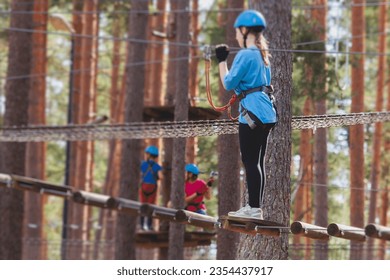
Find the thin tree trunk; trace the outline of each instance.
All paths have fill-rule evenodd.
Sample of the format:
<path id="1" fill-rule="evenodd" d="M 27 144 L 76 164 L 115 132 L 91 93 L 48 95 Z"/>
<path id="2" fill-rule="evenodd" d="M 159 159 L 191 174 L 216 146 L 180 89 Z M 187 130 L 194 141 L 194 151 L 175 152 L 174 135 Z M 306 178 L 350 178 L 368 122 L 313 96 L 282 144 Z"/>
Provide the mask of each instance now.
<path id="1" fill-rule="evenodd" d="M 242 185 L 240 179 L 240 156 L 238 135 L 220 135 L 217 140 L 218 152 L 218 168 L 219 174 L 218 179 L 218 216 L 225 215 L 230 211 L 234 211 L 240 208 L 240 199 L 242 195 Z M 219 229 L 217 241 L 217 259 L 222 260 L 235 259 L 239 244 L 239 234 L 234 232 Z M 220 22 L 220 26 L 227 26 L 225 37 L 226 43 L 231 47 L 238 47 L 238 43 L 235 39 L 235 31 L 233 27 L 234 21 L 240 12 L 227 13 L 224 18 L 224 22 Z M 227 3 L 227 9 L 242 9 L 244 5 L 244 1 L 230 0 Z M 219 99 L 222 104 L 226 104 L 230 98 L 220 83 L 219 90 Z M 230 55 L 227 63 L 231 64 L 234 56 Z M 228 119 L 227 114 L 223 114 L 223 118 Z M 237 112 L 237 107 L 231 111 Z"/>
<path id="2" fill-rule="evenodd" d="M 82 52 L 81 65 L 80 102 L 78 123 L 84 124 L 91 121 L 91 116 L 94 116 L 96 111 L 96 81 L 97 69 L 98 51 L 97 46 L 98 42 L 97 38 L 99 29 L 98 10 L 98 0 L 89 0 L 84 1 L 83 12 L 83 22 L 82 33 L 84 36 L 82 39 Z M 75 226 L 70 235 L 71 239 L 75 243 L 71 245 L 71 252 L 68 257 L 71 259 L 82 259 L 86 258 L 86 243 L 89 238 L 89 207 L 71 202 L 68 204 L 72 210 L 72 216 L 70 216 L 69 223 Z M 93 158 L 93 154 L 94 145 L 92 141 L 82 141 L 77 144 L 76 161 L 76 165 L 75 186 L 81 190 L 92 191 Z M 82 244 L 80 247 L 79 241 Z"/>
<path id="3" fill-rule="evenodd" d="M 312 145 L 313 134 L 311 130 L 302 130 L 300 134 L 301 134 L 299 147 L 300 161 L 300 176 L 298 179 L 297 188 L 294 203 L 294 220 L 303 221 L 311 223 L 311 219 L 309 217 L 309 213 L 312 207 L 311 203 L 311 188 L 313 181 L 313 143 Z M 312 114 L 312 99 L 308 96 L 304 104 L 303 113 L 306 117 L 307 116 Z M 304 241 L 308 246 L 308 238 L 303 238 L 296 234 L 293 239 L 293 243 L 297 246 Z M 305 253 L 306 254 L 305 259 L 309 258 L 307 249 Z M 309 77 L 313 75 L 305 75 Z M 293 258 L 298 258 L 298 255 Z"/>
<path id="4" fill-rule="evenodd" d="M 269 40 L 272 57 L 271 61 L 273 76 L 272 83 L 276 90 L 276 104 L 279 114 L 279 121 L 277 126 L 273 130 L 270 135 L 268 143 L 266 160 L 267 172 L 267 183 L 264 202 L 265 208 L 265 219 L 270 219 L 288 226 L 290 217 L 290 177 L 291 155 L 291 101 L 292 79 L 292 57 L 290 52 L 280 52 L 274 53 L 271 49 L 291 49 L 291 1 L 284 0 L 278 1 L 265 0 L 261 1 L 251 0 L 249 7 L 263 12 L 267 20 L 267 28 L 265 32 L 265 37 Z M 263 236 L 250 237 L 246 236 L 241 239 L 239 255 L 241 259 L 288 259 L 288 234 L 282 234 L 281 238 L 275 238 Z"/>
<path id="5" fill-rule="evenodd" d="M 197 47 L 190 47 L 189 53 L 190 51 L 189 76 L 189 90 L 190 106 L 196 107 L 196 98 L 198 95 L 198 85 L 197 87 L 198 74 L 197 76 L 198 71 L 199 57 L 198 59 L 199 51 Z M 191 39 L 190 41 L 192 45 L 197 46 L 198 42 L 199 28 L 199 13 L 193 12 L 199 10 L 199 0 L 193 0 L 191 4 L 191 8 L 192 12 L 191 16 L 190 29 Z M 197 137 L 187 137 L 186 152 L 186 162 L 195 162 L 195 159 L 198 141 Z"/>
<path id="6" fill-rule="evenodd" d="M 383 186 L 381 189 L 381 207 L 379 213 L 379 221 L 382 226 L 387 226 L 388 222 L 388 215 L 387 215 L 389 207 L 390 175 L 390 160 L 388 156 L 384 158 L 382 166 L 383 171 L 381 175 L 383 184 Z M 387 123 L 384 130 L 384 155 L 390 155 L 390 128 Z M 378 256 L 380 260 L 386 259 L 387 241 L 381 240 L 380 243 L 380 248 Z M 387 96 L 386 111 L 390 111 L 390 88 L 388 85 L 387 90 Z"/>
<path id="7" fill-rule="evenodd" d="M 6 98 L 3 126 L 26 126 L 28 123 L 28 96 L 31 84 L 30 78 L 32 50 L 32 34 L 29 32 L 21 32 L 9 30 L 9 34 L 7 79 L 5 87 Z M 9 188 L 0 188 L 0 260 L 18 260 L 22 259 L 22 244 L 24 212 L 24 195 L 22 191 Z M 21 175 L 25 175 L 25 167 L 26 143 L 8 142 L 1 143 L 0 171 L 4 173 Z M 33 30 L 32 22 L 33 2 L 26 2 L 23 0 L 13 0 L 11 6 L 11 28 Z"/>
<path id="8" fill-rule="evenodd" d="M 373 157 L 371 167 L 371 187 L 369 207 L 368 223 L 374 223 L 377 215 L 377 203 L 381 169 L 381 151 L 382 131 L 383 123 L 378 121 L 375 125 L 375 129 L 373 143 Z M 386 56 L 378 56 L 378 75 L 377 86 L 376 107 L 376 111 L 382 111 L 384 96 L 383 98 L 385 68 Z M 379 38 L 378 53 L 386 53 L 386 12 L 387 6 L 385 2 L 379 9 Z M 374 249 L 375 239 L 369 238 L 367 245 L 367 259 L 372 260 L 374 257 Z"/>
<path id="9" fill-rule="evenodd" d="M 120 102 L 122 93 L 119 86 L 121 59 L 121 40 L 114 40 L 113 44 L 112 59 L 111 84 L 110 93 L 110 119 L 112 124 L 119 123 L 119 115 L 122 111 L 123 103 Z M 105 181 L 103 188 L 103 194 L 112 196 L 116 196 L 115 187 L 119 181 L 119 173 L 120 153 L 119 155 L 120 147 L 120 142 L 114 139 L 109 141 L 109 153 Z M 115 215 L 115 211 L 107 211 L 100 208 L 98 221 L 102 228 L 96 231 L 94 255 L 94 259 L 98 259 L 101 246 L 102 242 L 105 248 L 106 243 L 111 241 L 114 237 L 114 225 L 112 221 Z M 120 19 L 116 18 L 113 21 L 113 29 L 112 27 L 113 37 L 118 38 L 122 35 L 121 24 Z M 103 253 L 103 259 L 110 259 L 109 255 Z M 118 2 L 114 3 L 115 7 L 119 7 Z"/>
<path id="10" fill-rule="evenodd" d="M 314 160 L 315 180 L 315 224 L 321 226 L 326 227 L 328 224 L 328 190 L 326 186 L 328 185 L 328 167 L 327 136 L 327 128 L 318 128 L 314 136 L 315 146 Z M 326 106 L 326 81 L 324 73 L 315 77 L 316 81 L 315 94 L 316 98 L 315 107 L 315 113 L 318 115 L 324 115 L 327 111 Z M 317 39 L 324 42 L 326 41 L 326 18 L 327 16 L 326 9 L 323 10 L 313 9 L 312 14 L 313 19 L 318 23 L 317 28 L 313 32 L 319 35 Z M 316 241 L 315 259 L 320 260 L 324 260 L 328 259 L 328 243 L 324 243 L 323 241 Z M 318 62 L 317 62 L 322 69 L 326 69 L 326 57 L 324 53 L 316 56 Z M 327 6 L 327 0 L 317 0 L 312 4 L 315 6 Z M 325 45 L 321 48 L 325 51 Z"/>
<path id="11" fill-rule="evenodd" d="M 172 168 L 173 146 L 173 139 L 169 138 L 164 138 L 163 143 L 164 151 L 162 167 L 163 167 L 162 174 L 163 172 L 162 189 L 162 205 L 167 206 L 170 199 L 171 190 L 172 182 Z M 176 80 L 175 73 L 176 66 L 177 48 L 174 44 L 169 44 L 167 69 L 165 94 L 164 103 L 167 106 L 174 106 L 175 92 L 175 84 Z M 175 37 L 170 34 L 176 34 L 176 20 L 174 13 L 170 13 L 168 18 L 168 22 L 166 27 L 168 36 L 169 42 L 175 42 Z M 159 259 L 168 259 L 168 248 L 160 248 L 159 253 Z M 160 231 L 168 231 L 170 223 L 163 221 L 160 224 Z M 177 10 L 177 2 L 171 0 L 170 3 L 171 10 Z"/>
<path id="12" fill-rule="evenodd" d="M 47 61 L 46 57 L 47 39 L 45 33 L 34 33 L 32 37 L 33 44 L 32 68 L 31 73 L 35 76 L 31 81 L 31 89 L 29 95 L 29 124 L 34 125 L 45 125 L 45 101 Z M 35 260 L 46 259 L 47 255 L 44 244 L 45 237 L 44 230 L 44 216 L 43 209 L 46 201 L 46 197 L 29 191 L 25 196 L 25 223 L 26 227 L 24 233 L 25 244 L 24 247 L 24 259 Z M 27 143 L 26 176 L 38 179 L 44 180 L 45 176 L 45 164 L 46 144 L 42 142 Z M 46 12 L 48 11 L 48 1 L 35 2 L 33 19 L 34 23 L 34 29 L 43 32 L 47 30 L 48 17 Z"/>
<path id="13" fill-rule="evenodd" d="M 144 95 L 145 67 L 142 63 L 137 66 L 128 66 L 145 60 L 145 44 L 139 43 L 129 40 L 127 50 L 128 56 L 126 70 L 126 89 L 125 112 L 125 123 L 136 122 L 143 121 Z M 134 200 L 138 200 L 138 185 L 140 181 L 139 168 L 141 153 L 139 140 L 124 140 L 122 143 L 122 149 L 120 187 L 119 196 L 125 198 Z M 135 237 L 136 223 L 137 219 L 122 213 L 118 213 L 115 250 L 115 259 L 135 259 Z M 144 13 L 134 13 L 138 10 L 142 11 L 148 9 L 148 1 L 133 0 L 130 4 L 132 9 L 129 16 L 128 33 L 128 38 L 133 38 L 141 41 L 146 39 L 148 15 Z"/>
<path id="14" fill-rule="evenodd" d="M 71 62 L 72 67 L 69 79 L 72 80 L 69 93 L 71 103 L 67 106 L 71 106 L 70 111 L 70 117 L 68 121 L 75 124 L 79 124 L 79 117 L 81 109 L 80 105 L 81 101 L 81 84 L 82 80 L 81 76 L 82 64 L 81 65 L 82 57 L 82 36 L 72 36 L 73 52 L 73 57 Z M 68 225 L 70 225 L 74 210 L 70 201 L 65 200 L 63 210 L 63 228 L 61 250 L 61 258 L 66 259 L 70 258 L 71 248 L 72 228 Z M 78 141 L 74 142 L 69 142 L 68 147 L 67 156 L 69 156 L 68 160 L 68 170 L 65 170 L 65 182 L 71 186 L 76 186 L 77 168 L 77 155 Z M 77 0 L 73 0 L 72 26 L 74 30 L 74 35 L 81 35 L 83 27 L 82 20 L 83 3 Z"/>
<path id="15" fill-rule="evenodd" d="M 350 205 L 350 222 L 352 226 L 364 228 L 364 176 L 365 172 L 364 167 L 364 125 L 356 125 L 350 127 L 350 185 L 351 190 Z M 364 71 L 365 60 L 364 55 L 354 55 L 352 62 L 352 79 L 351 92 L 352 96 L 351 113 L 364 112 Z M 351 52 L 365 52 L 365 47 L 364 39 L 365 31 L 365 23 L 364 6 L 365 0 L 354 0 L 352 8 L 352 43 Z M 363 245 L 361 242 L 351 241 L 350 259 L 363 259 Z"/>
<path id="16" fill-rule="evenodd" d="M 184 178 L 185 170 L 185 156 L 186 138 L 174 138 L 173 143 L 173 157 L 172 180 L 171 202 L 173 208 L 184 208 L 184 188 L 185 182 Z M 183 121 L 188 120 L 189 101 L 188 98 L 188 87 L 189 69 L 188 60 L 181 59 L 176 63 L 176 75 L 175 105 L 174 120 L 177 121 Z M 177 259 L 183 259 L 184 257 L 183 251 L 184 247 L 184 225 L 176 223 L 170 223 L 169 239 L 168 258 L 172 260 Z M 176 13 L 177 23 L 177 29 L 176 42 L 182 44 L 187 44 L 189 40 L 189 14 L 186 12 Z M 177 47 L 177 54 L 179 58 L 189 57 L 189 50 L 187 46 L 181 46 L 183 45 Z M 189 10 L 189 0 L 175 0 L 178 9 L 183 11 L 185 10 Z"/>

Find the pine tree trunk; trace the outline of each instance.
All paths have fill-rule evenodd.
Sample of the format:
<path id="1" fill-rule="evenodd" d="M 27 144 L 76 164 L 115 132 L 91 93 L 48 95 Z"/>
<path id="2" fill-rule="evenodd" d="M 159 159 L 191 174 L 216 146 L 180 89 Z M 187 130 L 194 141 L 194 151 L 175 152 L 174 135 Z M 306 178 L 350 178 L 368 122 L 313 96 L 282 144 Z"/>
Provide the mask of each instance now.
<path id="1" fill-rule="evenodd" d="M 292 80 L 292 57 L 290 52 L 273 52 L 272 49 L 291 49 L 291 1 L 284 0 L 278 1 L 267 0 L 259 1 L 251 0 L 249 7 L 259 10 L 266 15 L 267 23 L 267 28 L 265 32 L 265 36 L 270 43 L 272 57 L 271 61 L 273 77 L 272 82 L 276 91 L 276 104 L 279 114 L 279 121 L 277 126 L 273 130 L 270 135 L 268 143 L 266 160 L 267 182 L 264 201 L 265 207 L 265 219 L 270 219 L 288 226 L 290 217 L 290 177 L 291 155 L 291 102 Z M 271 237 L 261 236 L 252 237 L 246 236 L 241 239 L 239 255 L 241 259 L 288 259 L 288 235 L 283 233 L 281 237 L 276 239 Z"/>
<path id="2" fill-rule="evenodd" d="M 164 138 L 163 141 L 164 156 L 163 161 L 163 168 L 162 172 L 163 174 L 163 178 L 161 188 L 162 201 L 162 205 L 167 206 L 170 199 L 171 190 L 172 182 L 172 168 L 173 146 L 173 139 L 169 138 Z M 167 69 L 165 94 L 164 103 L 165 106 L 174 106 L 175 90 L 175 83 L 176 79 L 175 74 L 176 62 L 175 58 L 177 58 L 177 47 L 173 44 L 169 44 L 168 57 Z M 176 20 L 174 13 L 170 13 L 168 19 L 166 30 L 167 35 L 168 33 L 169 42 L 174 42 L 176 38 L 170 34 L 176 34 Z M 168 248 L 160 248 L 159 253 L 159 259 L 168 259 Z M 170 223 L 163 220 L 160 224 L 160 231 L 168 231 L 169 229 Z M 171 0 L 170 3 L 171 10 L 177 10 L 177 2 Z"/>
<path id="3" fill-rule="evenodd" d="M 350 127 L 350 186 L 351 190 L 350 205 L 350 222 L 352 226 L 364 228 L 364 180 L 365 176 L 364 163 L 364 125 L 355 125 Z M 364 112 L 364 70 L 365 60 L 364 55 L 353 55 L 351 63 L 352 67 L 351 86 L 352 101 L 351 108 L 352 113 Z M 364 39 L 365 31 L 365 24 L 364 5 L 364 0 L 354 0 L 352 8 L 352 43 L 351 52 L 365 52 L 365 47 Z M 350 259 L 363 259 L 363 245 L 361 242 L 351 241 Z"/>
<path id="4" fill-rule="evenodd" d="M 29 95 L 29 125 L 45 125 L 45 105 L 47 60 L 46 55 L 47 42 L 46 33 L 33 33 L 32 39 L 33 43 L 32 68 L 31 72 L 34 77 L 31 81 L 31 89 Z M 34 260 L 45 259 L 47 255 L 43 241 L 45 240 L 44 227 L 44 204 L 47 200 L 45 196 L 28 191 L 25 195 L 25 225 L 27 225 L 24 234 L 25 243 L 24 250 L 24 259 Z M 46 144 L 42 142 L 31 142 L 27 143 L 26 176 L 43 180 L 45 179 L 45 174 Z M 34 29 L 41 32 L 47 31 L 48 18 L 47 14 L 48 8 L 48 0 L 35 2 L 33 19 L 34 23 Z"/>
<path id="5" fill-rule="evenodd" d="M 23 0 L 13 0 L 11 5 L 11 29 L 8 34 L 9 38 L 7 78 L 5 88 L 6 100 L 3 126 L 26 126 L 28 123 L 28 96 L 31 84 L 30 78 L 32 49 L 32 34 L 29 32 L 23 32 L 13 31 L 12 28 L 33 30 L 32 21 L 33 2 L 26 2 Z M 0 260 L 20 260 L 22 257 L 22 237 L 24 214 L 24 193 L 19 190 L 8 188 L 0 188 Z M 25 167 L 26 143 L 10 142 L 2 142 L 1 145 L 0 169 L 1 173 L 21 175 L 25 175 Z"/>
<path id="6" fill-rule="evenodd" d="M 121 59 L 121 40 L 117 40 L 113 41 L 112 59 L 111 84 L 110 93 L 110 114 L 109 118 L 112 124 L 119 123 L 119 115 L 123 110 L 123 102 L 120 102 L 122 93 L 119 87 Z M 114 186 L 118 185 L 119 178 L 120 150 L 120 142 L 115 139 L 109 141 L 109 148 L 108 163 L 106 173 L 105 182 L 103 186 L 103 194 L 111 196 L 118 196 Z M 101 248 L 101 244 L 105 248 L 108 243 L 107 242 L 113 241 L 115 229 L 115 226 L 112 222 L 116 215 L 116 211 L 107 211 L 103 209 L 100 209 L 99 214 L 99 225 L 103 225 L 101 229 L 96 231 L 94 255 L 94 259 L 98 259 Z M 113 37 L 118 38 L 122 36 L 121 23 L 119 19 L 115 18 L 113 21 L 113 26 L 112 31 Z M 104 250 L 102 256 L 103 259 L 110 259 L 109 255 L 105 254 L 106 250 Z M 114 3 L 115 8 L 120 6 L 116 3 Z"/>
<path id="7" fill-rule="evenodd" d="M 313 222 L 309 214 L 312 210 L 311 199 L 311 188 L 313 181 L 313 134 L 311 130 L 302 130 L 300 133 L 301 137 L 300 138 L 299 150 L 300 158 L 300 167 L 299 176 L 297 184 L 297 190 L 295 190 L 294 209 L 294 221 L 303 221 L 309 223 Z M 312 99 L 307 96 L 302 113 L 306 116 L 312 115 Z M 293 239 L 293 243 L 297 248 L 302 243 L 306 243 L 308 249 L 310 243 L 310 239 L 295 235 Z M 308 252 L 306 249 L 305 254 L 305 259 L 308 259 Z M 299 258 L 299 255 L 293 255 L 293 259 Z M 311 77 L 311 74 L 306 74 L 307 77 Z"/>
<path id="8" fill-rule="evenodd" d="M 71 38 L 73 46 L 72 45 L 73 51 L 71 65 L 71 71 L 69 79 L 71 79 L 69 93 L 71 103 L 67 106 L 71 106 L 70 111 L 70 116 L 68 120 L 71 123 L 77 124 L 79 123 L 81 92 L 81 83 L 82 79 L 81 77 L 82 67 L 81 63 L 82 59 L 82 37 L 73 35 L 81 35 L 83 26 L 82 21 L 83 2 L 73 0 L 73 5 L 72 26 L 74 30 L 74 33 Z M 70 201 L 65 200 L 63 210 L 63 223 L 61 247 L 61 259 L 70 259 L 71 247 L 72 229 L 69 227 L 74 210 Z M 68 148 L 69 149 L 66 153 L 68 169 L 65 170 L 65 184 L 72 186 L 76 186 L 77 168 L 77 154 L 78 142 L 67 142 Z"/>
<path id="9" fill-rule="evenodd" d="M 85 124 L 91 121 L 96 111 L 96 81 L 98 52 L 97 45 L 98 41 L 97 38 L 99 29 L 98 10 L 98 0 L 89 0 L 84 2 L 83 10 L 82 31 L 81 52 L 82 50 L 81 61 L 80 104 L 78 108 L 78 123 Z M 82 259 L 86 258 L 86 249 L 85 245 L 89 238 L 89 211 L 88 206 L 81 205 L 76 203 L 70 202 L 69 207 L 72 213 L 69 217 L 69 223 L 75 225 L 75 229 L 71 230 L 69 236 L 72 241 L 69 248 L 71 251 L 67 258 L 74 259 Z M 74 186 L 81 190 L 92 191 L 93 155 L 94 145 L 92 141 L 80 141 L 76 146 L 76 165 Z M 81 242 L 81 247 L 78 242 Z"/>
<path id="10" fill-rule="evenodd" d="M 369 207 L 368 223 L 374 223 L 377 216 L 377 207 L 378 191 L 380 182 L 381 164 L 381 153 L 382 131 L 383 123 L 378 121 L 375 125 L 375 129 L 373 143 L 373 157 L 371 167 L 371 187 Z M 383 98 L 385 66 L 386 60 L 385 56 L 378 56 L 378 70 L 376 105 L 375 107 L 377 112 L 382 111 L 384 96 Z M 378 53 L 386 53 L 386 13 L 387 5 L 386 4 L 381 5 L 379 9 L 379 38 Z M 367 259 L 372 260 L 374 257 L 374 246 L 376 239 L 370 238 L 367 243 Z"/>
<path id="11" fill-rule="evenodd" d="M 172 207 L 178 209 L 184 207 L 184 188 L 185 182 L 184 177 L 185 171 L 185 156 L 186 138 L 173 138 L 173 155 L 172 178 L 172 184 L 171 197 Z M 181 59 L 177 62 L 175 74 L 176 78 L 175 103 L 174 121 L 183 121 L 188 120 L 189 101 L 188 98 L 188 89 L 189 69 L 188 60 Z M 184 225 L 176 223 L 170 223 L 169 239 L 168 258 L 172 260 L 184 258 Z M 185 12 L 176 14 L 177 24 L 177 29 L 176 42 L 180 44 L 187 44 L 189 40 L 189 14 Z M 181 58 L 189 56 L 189 50 L 188 46 L 177 46 L 177 56 Z M 179 11 L 189 10 L 189 0 L 175 0 Z"/>
<path id="12" fill-rule="evenodd" d="M 242 194 L 242 185 L 240 178 L 240 156 L 238 135 L 220 135 L 218 138 L 218 169 L 219 173 L 218 180 L 218 212 L 219 216 L 226 215 L 230 211 L 234 211 L 240 208 L 241 204 L 240 201 Z M 235 259 L 237 253 L 239 242 L 239 234 L 231 231 L 219 230 L 217 241 L 217 259 L 222 260 Z M 225 35 L 226 43 L 231 47 L 238 47 L 238 43 L 235 39 L 235 29 L 232 27 L 239 12 L 228 13 L 223 22 L 220 22 L 220 26 L 227 26 Z M 244 5 L 244 1 L 228 0 L 226 9 L 242 9 Z M 227 94 L 220 83 L 219 98 L 221 104 L 226 104 L 229 100 L 232 93 Z M 234 57 L 230 54 L 228 62 L 230 66 Z M 238 111 L 236 107 L 232 110 L 236 115 Z M 228 119 L 226 112 L 222 118 Z"/>
<path id="13" fill-rule="evenodd" d="M 320 226 L 327 227 L 328 223 L 328 189 L 324 186 L 328 185 L 328 158 L 327 145 L 327 128 L 318 128 L 314 136 L 315 146 L 314 160 L 315 180 L 315 203 L 315 224 Z M 316 82 L 315 95 L 316 99 L 315 106 L 315 113 L 318 115 L 322 115 L 326 114 L 326 98 L 325 94 L 326 90 L 326 82 L 324 73 L 315 77 Z M 317 40 L 325 42 L 326 40 L 326 19 L 327 15 L 326 10 L 313 9 L 312 14 L 313 19 L 318 23 L 317 30 L 312 31 L 319 35 Z M 323 241 L 316 241 L 317 246 L 315 252 L 315 259 L 320 260 L 328 259 L 328 243 L 324 243 Z M 322 69 L 326 69 L 326 55 L 324 53 L 316 56 L 317 62 Z M 315 6 L 327 6 L 327 0 L 317 0 L 312 4 Z M 325 50 L 325 44 L 322 49 Z"/>
<path id="14" fill-rule="evenodd" d="M 125 123 L 136 122 L 143 121 L 144 95 L 145 69 L 144 64 L 133 66 L 128 66 L 145 60 L 145 44 L 136 42 L 130 40 L 127 47 L 126 78 Z M 135 200 L 138 200 L 138 187 L 140 180 L 139 169 L 140 167 L 141 149 L 140 140 L 123 140 L 122 145 L 121 172 L 119 197 Z M 136 217 L 130 217 L 126 214 L 118 213 L 115 250 L 115 259 L 135 259 L 135 243 Z M 128 28 L 128 38 L 133 38 L 142 41 L 146 39 L 147 29 L 148 15 L 143 13 L 135 13 L 130 13 Z M 137 1 L 135 0 L 131 2 L 132 11 L 143 10 L 148 10 L 148 1 Z"/>

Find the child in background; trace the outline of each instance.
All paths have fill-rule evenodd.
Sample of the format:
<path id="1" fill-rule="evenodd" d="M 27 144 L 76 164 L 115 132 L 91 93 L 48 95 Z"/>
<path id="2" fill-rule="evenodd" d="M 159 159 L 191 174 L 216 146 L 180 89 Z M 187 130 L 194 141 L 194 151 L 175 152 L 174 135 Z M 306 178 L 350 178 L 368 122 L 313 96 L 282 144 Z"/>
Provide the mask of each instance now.
<path id="1" fill-rule="evenodd" d="M 146 160 L 141 162 L 141 166 L 142 178 L 141 187 L 139 190 L 139 202 L 144 203 L 156 204 L 157 192 L 157 181 L 159 180 L 159 176 L 158 172 L 163 168 L 156 162 L 156 160 L 159 154 L 158 148 L 154 146 L 148 146 L 145 150 L 146 156 Z M 141 217 L 140 221 L 141 225 L 141 229 L 146 230 L 153 230 L 151 217 Z"/>
<path id="2" fill-rule="evenodd" d="M 199 172 L 199 168 L 194 164 L 187 164 L 185 168 L 186 172 L 185 193 L 186 210 L 194 212 L 201 214 L 206 215 L 206 207 L 204 203 L 204 199 L 211 199 L 211 193 L 210 188 L 213 182 L 213 178 L 211 176 L 206 184 L 206 182 L 198 178 Z"/>

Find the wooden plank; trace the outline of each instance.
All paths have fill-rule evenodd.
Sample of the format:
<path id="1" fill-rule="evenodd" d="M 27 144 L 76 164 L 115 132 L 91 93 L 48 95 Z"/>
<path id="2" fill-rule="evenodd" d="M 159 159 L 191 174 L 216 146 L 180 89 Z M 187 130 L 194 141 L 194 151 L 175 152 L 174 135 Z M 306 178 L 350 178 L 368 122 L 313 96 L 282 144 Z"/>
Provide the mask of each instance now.
<path id="1" fill-rule="evenodd" d="M 172 208 L 158 206 L 153 204 L 151 204 L 145 203 L 141 205 L 140 210 L 140 215 L 143 216 L 151 216 L 158 219 L 171 221 L 175 221 L 175 217 L 177 210 Z"/>
<path id="2" fill-rule="evenodd" d="M 205 228 L 215 228 L 218 222 L 218 219 L 210 216 L 200 214 L 182 209 L 178 209 L 175 215 L 175 220 L 180 223 L 189 224 Z"/>
<path id="3" fill-rule="evenodd" d="M 327 231 L 327 228 L 314 225 L 306 223 L 300 221 L 296 221 L 291 224 L 290 229 L 293 234 L 298 235 L 302 235 L 302 236 L 314 239 L 321 240 L 329 240 L 329 235 Z"/>
<path id="4" fill-rule="evenodd" d="M 386 227 L 381 225 L 375 224 L 367 224 L 365 228 L 365 234 L 370 237 L 376 238 L 389 241 L 390 239 L 390 227 Z"/>
<path id="5" fill-rule="evenodd" d="M 366 239 L 364 229 L 355 227 L 349 226 L 333 223 L 332 223 L 328 225 L 327 230 L 327 231 L 329 235 L 345 239 L 356 241 L 364 242 Z"/>
<path id="6" fill-rule="evenodd" d="M 238 217 L 220 216 L 220 220 L 222 223 L 222 228 L 233 231 L 252 235 L 261 234 L 263 235 L 279 237 L 281 233 L 281 227 L 283 227 L 281 224 L 271 221 L 255 219 L 242 218 Z"/>
<path id="7" fill-rule="evenodd" d="M 110 196 L 105 195 L 101 194 L 88 192 L 84 191 L 77 191 L 73 193 L 73 201 L 74 201 L 81 204 L 85 204 L 102 208 L 107 208 L 107 202 L 110 198 Z"/>
<path id="8" fill-rule="evenodd" d="M 69 186 L 52 184 L 45 181 L 40 180 L 16 175 L 11 175 L 12 181 L 12 185 L 15 189 L 24 190 L 36 192 L 42 194 L 52 195 L 61 197 L 66 198 L 71 197 L 72 193 L 72 188 Z"/>
<path id="9" fill-rule="evenodd" d="M 110 197 L 107 201 L 106 204 L 108 208 L 114 209 L 118 211 L 126 213 L 134 216 L 138 216 L 141 204 L 140 202 L 127 199 L 121 198 Z"/>

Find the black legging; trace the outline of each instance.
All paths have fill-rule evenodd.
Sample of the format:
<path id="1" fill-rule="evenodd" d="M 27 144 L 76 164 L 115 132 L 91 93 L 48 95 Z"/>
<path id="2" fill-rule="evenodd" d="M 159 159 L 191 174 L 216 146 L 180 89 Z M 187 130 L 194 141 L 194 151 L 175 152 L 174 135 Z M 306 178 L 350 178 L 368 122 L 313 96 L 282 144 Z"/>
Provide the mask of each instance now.
<path id="1" fill-rule="evenodd" d="M 268 124 L 256 127 L 252 129 L 246 124 L 239 123 L 239 137 L 241 154 L 241 158 L 245 168 L 247 185 L 249 198 L 249 206 L 253 208 L 261 208 L 263 200 L 264 190 L 266 182 L 266 177 L 264 161 L 266 151 L 267 141 L 270 129 L 275 125 L 273 124 Z"/>

